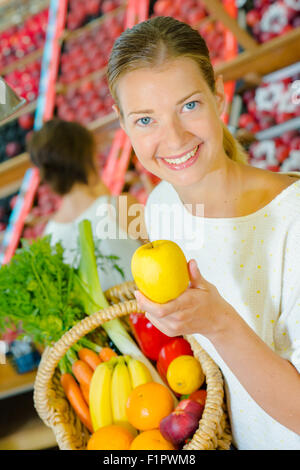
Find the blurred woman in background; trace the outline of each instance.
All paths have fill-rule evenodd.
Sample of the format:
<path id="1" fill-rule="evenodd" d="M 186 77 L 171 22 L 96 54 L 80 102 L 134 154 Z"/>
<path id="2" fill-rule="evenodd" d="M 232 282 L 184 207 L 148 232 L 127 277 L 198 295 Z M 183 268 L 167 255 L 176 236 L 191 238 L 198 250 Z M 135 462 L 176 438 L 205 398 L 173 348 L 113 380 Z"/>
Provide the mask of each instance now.
<path id="1" fill-rule="evenodd" d="M 61 242 L 65 251 L 65 261 L 70 264 L 76 263 L 78 232 L 78 223 L 86 218 L 91 221 L 95 244 L 103 256 L 115 255 L 119 257 L 117 264 L 123 270 L 126 280 L 132 280 L 130 265 L 132 254 L 140 245 L 140 241 L 129 236 L 128 229 L 131 220 L 128 215 L 129 208 L 138 201 L 129 194 L 123 194 L 122 206 L 120 197 L 111 196 L 109 190 L 99 176 L 95 140 L 91 132 L 77 122 L 69 122 L 58 119 L 54 119 L 46 122 L 41 129 L 33 134 L 28 145 L 28 150 L 32 161 L 40 171 L 41 179 L 48 184 L 52 191 L 61 197 L 61 204 L 59 209 L 47 223 L 43 235 L 51 235 L 51 243 Z M 101 285 L 104 290 L 123 281 L 124 280 L 118 271 L 107 265 L 105 272 L 101 272 Z M 106 215 L 105 221 L 110 225 L 107 233 L 107 227 L 101 218 Z M 127 213 L 118 214 L 121 210 L 126 211 L 127 205 Z"/>

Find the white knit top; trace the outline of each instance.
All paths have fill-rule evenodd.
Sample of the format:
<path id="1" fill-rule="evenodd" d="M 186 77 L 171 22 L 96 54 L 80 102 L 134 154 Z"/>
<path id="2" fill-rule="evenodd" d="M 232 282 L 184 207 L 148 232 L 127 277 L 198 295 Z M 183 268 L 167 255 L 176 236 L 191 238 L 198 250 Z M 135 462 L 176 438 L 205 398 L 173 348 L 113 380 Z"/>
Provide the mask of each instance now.
<path id="1" fill-rule="evenodd" d="M 247 323 L 268 346 L 280 356 L 292 362 L 300 373 L 300 179 L 285 189 L 264 207 L 253 213 L 245 216 L 232 218 L 209 218 L 194 216 L 185 208 L 173 186 L 167 182 L 162 182 L 156 186 L 150 195 L 146 205 L 145 217 L 149 240 L 170 239 L 178 243 L 186 255 L 187 260 L 193 258 L 197 261 L 201 274 L 210 282 L 214 284 L 225 300 L 231 304 Z M 196 338 L 221 369 L 224 377 L 227 399 L 233 434 L 233 444 L 239 449 L 300 449 L 300 436 L 280 424 L 267 414 L 249 395 L 222 359 L 210 341 L 200 334 L 195 334 Z M 159 224 L 155 209 L 162 205 L 169 208 L 169 217 L 164 210 Z M 185 233 L 177 233 L 179 228 L 183 228 Z"/>
<path id="2" fill-rule="evenodd" d="M 100 196 L 78 217 L 73 221 L 69 223 L 59 223 L 50 219 L 44 230 L 44 235 L 51 234 L 51 245 L 60 242 L 64 248 L 64 261 L 69 264 L 76 262 L 76 257 L 78 253 L 78 225 L 82 220 L 87 219 L 91 221 L 93 235 L 95 244 L 104 256 L 115 255 L 120 258 L 115 263 L 123 270 L 126 281 L 132 280 L 131 265 L 131 259 L 134 252 L 141 244 L 140 242 L 129 238 L 127 234 L 118 224 L 116 220 L 117 211 L 116 201 L 116 197 Z M 105 260 L 104 261 L 105 272 L 103 269 L 98 269 L 101 286 L 104 291 L 125 281 L 116 269 L 112 269 L 112 264 Z"/>

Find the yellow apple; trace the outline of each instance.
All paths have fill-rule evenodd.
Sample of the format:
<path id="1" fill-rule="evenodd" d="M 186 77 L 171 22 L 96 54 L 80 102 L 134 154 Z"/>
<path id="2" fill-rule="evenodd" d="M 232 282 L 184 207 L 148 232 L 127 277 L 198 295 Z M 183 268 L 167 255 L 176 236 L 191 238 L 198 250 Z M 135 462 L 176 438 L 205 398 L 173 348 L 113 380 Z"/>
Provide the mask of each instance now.
<path id="1" fill-rule="evenodd" d="M 185 291 L 189 284 L 189 276 L 187 262 L 184 254 L 180 247 L 175 242 L 168 240 L 157 240 L 140 246 L 133 255 L 131 263 L 132 274 L 135 282 L 139 290 L 147 297 L 151 300 L 157 303 L 165 303 L 176 298 Z"/>

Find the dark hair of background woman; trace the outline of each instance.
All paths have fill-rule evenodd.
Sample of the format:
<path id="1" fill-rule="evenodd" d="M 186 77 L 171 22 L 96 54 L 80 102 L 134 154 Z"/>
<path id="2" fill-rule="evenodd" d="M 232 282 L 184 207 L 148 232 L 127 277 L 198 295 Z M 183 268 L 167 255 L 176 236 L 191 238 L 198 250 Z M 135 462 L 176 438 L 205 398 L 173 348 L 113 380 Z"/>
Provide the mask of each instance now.
<path id="1" fill-rule="evenodd" d="M 95 143 L 93 135 L 89 130 L 78 123 L 65 121 L 56 118 L 46 122 L 40 130 L 34 132 L 30 139 L 27 147 L 32 162 L 40 171 L 42 180 L 50 186 L 54 192 L 62 196 L 68 193 L 72 188 L 75 183 L 79 183 L 88 184 L 88 179 L 91 172 L 96 172 L 94 159 L 95 153 Z"/>

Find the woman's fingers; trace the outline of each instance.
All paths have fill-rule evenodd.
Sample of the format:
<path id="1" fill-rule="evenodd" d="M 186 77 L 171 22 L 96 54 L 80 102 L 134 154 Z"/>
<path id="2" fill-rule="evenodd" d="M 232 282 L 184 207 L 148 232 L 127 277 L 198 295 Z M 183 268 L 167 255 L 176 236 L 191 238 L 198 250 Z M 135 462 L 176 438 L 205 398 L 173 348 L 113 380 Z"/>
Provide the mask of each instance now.
<path id="1" fill-rule="evenodd" d="M 196 261 L 193 259 L 188 262 L 188 267 L 190 278 L 190 287 L 195 288 L 197 288 L 203 290 L 208 291 L 207 281 L 205 280 L 201 274 Z"/>
<path id="2" fill-rule="evenodd" d="M 179 310 L 181 306 L 180 297 L 179 297 L 164 304 L 160 304 L 153 302 L 145 296 L 139 291 L 134 292 L 139 308 L 142 310 L 158 318 L 163 318 Z"/>

